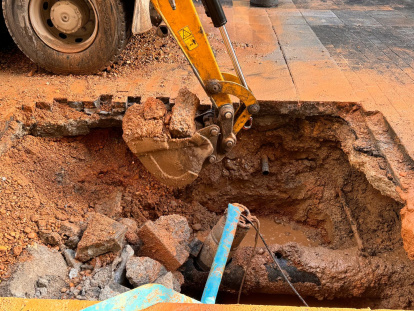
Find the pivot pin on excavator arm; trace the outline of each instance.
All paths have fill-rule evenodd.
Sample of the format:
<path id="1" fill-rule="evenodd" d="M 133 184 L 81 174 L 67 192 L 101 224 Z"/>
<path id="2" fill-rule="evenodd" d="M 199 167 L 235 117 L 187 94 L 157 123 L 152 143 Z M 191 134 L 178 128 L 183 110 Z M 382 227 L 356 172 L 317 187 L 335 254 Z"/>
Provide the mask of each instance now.
<path id="1" fill-rule="evenodd" d="M 193 137 L 185 139 L 172 139 L 168 142 L 145 142 L 145 148 L 133 148 L 140 151 L 135 153 L 147 169 L 163 182 L 169 185 L 178 187 L 186 185 L 194 181 L 205 163 L 213 163 L 222 159 L 236 144 L 236 135 L 246 124 L 251 119 L 251 115 L 259 112 L 259 105 L 248 87 L 227 32 L 225 25 L 227 21 L 222 7 L 219 0 L 203 0 L 203 4 L 207 14 L 212 20 L 215 27 L 219 29 L 237 75 L 221 72 L 197 13 L 192 0 L 162 0 L 151 0 L 154 7 L 160 15 L 181 48 L 194 72 L 213 104 L 216 114 L 213 123 L 198 131 Z M 236 112 L 229 95 L 233 95 L 241 100 Z"/>

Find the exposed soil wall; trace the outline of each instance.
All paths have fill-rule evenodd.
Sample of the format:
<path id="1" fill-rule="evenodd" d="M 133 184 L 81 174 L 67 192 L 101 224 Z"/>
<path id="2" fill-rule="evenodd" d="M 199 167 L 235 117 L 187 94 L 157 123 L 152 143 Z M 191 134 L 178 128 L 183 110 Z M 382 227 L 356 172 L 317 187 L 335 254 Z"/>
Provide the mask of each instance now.
<path id="1" fill-rule="evenodd" d="M 335 249 L 346 248 L 357 244 L 346 211 L 349 210 L 362 240 L 362 249 L 372 255 L 402 246 L 400 233 L 401 229 L 399 215 L 402 204 L 382 194 L 369 183 L 364 174 L 351 165 L 345 152 L 342 148 L 342 141 L 356 140 L 348 124 L 339 118 L 325 117 L 312 117 L 282 123 L 272 130 L 253 130 L 243 133 L 237 145 L 222 164 L 208 166 L 202 172 L 200 178 L 183 193 L 185 198 L 197 197 L 202 205 L 213 211 L 222 212 L 228 202 L 239 202 L 247 206 L 255 215 L 275 215 L 282 220 L 308 226 L 317 229 L 320 233 L 321 243 Z M 270 175 L 262 176 L 260 158 L 265 154 L 269 159 Z"/>
<path id="2" fill-rule="evenodd" d="M 401 194 L 409 185 L 412 163 L 405 155 L 403 146 L 397 144 L 392 132 L 388 131 L 381 115 L 364 113 L 354 104 L 330 104 L 312 103 L 300 105 L 291 103 L 263 105 L 262 116 L 257 118 L 254 128 L 239 135 L 237 145 L 222 162 L 204 167 L 197 181 L 183 189 L 172 189 L 161 184 L 150 175 L 128 149 L 122 138 L 120 115 L 113 117 L 88 115 L 70 110 L 62 104 L 54 103 L 54 113 L 62 111 L 58 118 L 50 119 L 49 107 L 28 109 L 12 121 L 1 141 L 5 147 L 1 157 L 0 180 L 0 212 L 1 216 L 0 245 L 7 247 L 0 257 L 0 273 L 2 278 L 7 277 L 11 266 L 27 245 L 39 240 L 39 220 L 45 220 L 51 230 L 58 231 L 62 221 L 68 220 L 73 223 L 85 223 L 89 214 L 101 208 L 102 199 L 121 196 L 119 217 L 134 218 L 140 226 L 148 219 L 154 220 L 162 215 L 177 214 L 185 216 L 195 231 L 194 235 L 202 240 L 230 202 L 236 202 L 246 205 L 254 215 L 276 219 L 277 224 L 302 231 L 310 242 L 308 246 L 280 245 L 276 241 L 272 247 L 290 266 L 315 276 L 315 283 L 298 280 L 298 286 L 303 293 L 322 299 L 353 297 L 376 299 L 375 306 L 412 308 L 412 286 L 410 277 L 413 266 L 402 246 L 400 210 L 407 204 Z M 290 293 L 285 285 L 265 267 L 271 264 L 263 249 L 259 249 L 247 281 L 246 293 Z M 232 278 L 224 281 L 224 288 L 232 292 L 236 289 L 250 248 L 241 248 L 231 264 Z M 54 133 L 55 128 L 61 129 L 60 135 L 82 135 L 71 137 L 38 137 L 33 135 Z M 269 175 L 262 175 L 261 159 L 264 154 L 269 158 Z M 195 271 L 190 262 L 186 276 L 188 284 L 193 286 L 191 276 Z M 198 286 L 203 286 L 203 275 L 196 278 Z M 352 260 L 351 264 L 337 268 L 345 260 Z M 392 263 L 401 270 L 391 268 Z M 109 129 L 93 129 L 104 126 Z M 390 288 L 402 288 L 398 292 Z"/>

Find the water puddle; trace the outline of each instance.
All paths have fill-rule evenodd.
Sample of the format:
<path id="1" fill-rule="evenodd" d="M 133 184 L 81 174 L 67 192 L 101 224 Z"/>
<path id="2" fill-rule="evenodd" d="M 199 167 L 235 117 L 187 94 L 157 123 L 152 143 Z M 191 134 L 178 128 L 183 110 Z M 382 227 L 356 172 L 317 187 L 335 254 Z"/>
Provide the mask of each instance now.
<path id="1" fill-rule="evenodd" d="M 263 236 L 265 240 L 269 245 L 274 244 L 285 244 L 291 242 L 295 242 L 301 245 L 306 246 L 317 246 L 317 243 L 307 238 L 307 237 L 302 231 L 293 229 L 287 224 L 278 224 L 275 222 L 273 217 L 258 217 L 260 224 L 260 231 Z M 256 231 L 252 228 L 248 233 L 242 242 L 240 246 L 254 246 L 255 236 Z M 262 247 L 264 246 L 262 242 L 259 237 L 258 247 Z"/>

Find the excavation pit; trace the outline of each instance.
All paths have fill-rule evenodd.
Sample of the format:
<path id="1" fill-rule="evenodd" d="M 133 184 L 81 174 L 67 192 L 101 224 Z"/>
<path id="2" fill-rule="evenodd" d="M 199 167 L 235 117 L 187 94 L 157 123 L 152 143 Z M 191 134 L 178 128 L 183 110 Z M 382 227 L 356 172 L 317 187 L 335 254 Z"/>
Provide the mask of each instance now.
<path id="1" fill-rule="evenodd" d="M 12 273 L 11 265 L 18 260 L 19 246 L 25 246 L 39 240 L 39 219 L 45 221 L 56 232 L 63 221 L 75 223 L 85 222 L 90 214 L 100 208 L 103 199 L 120 197 L 118 212 L 108 216 L 115 218 L 133 218 L 139 225 L 164 215 L 177 214 L 185 216 L 194 229 L 194 236 L 202 241 L 230 203 L 236 202 L 247 206 L 261 221 L 263 234 L 295 286 L 304 297 L 337 301 L 339 306 L 382 308 L 413 308 L 412 295 L 414 288 L 410 279 L 414 267 L 405 250 L 401 232 L 401 211 L 407 204 L 400 196 L 400 188 L 407 188 L 413 164 L 380 113 L 365 113 L 357 104 L 348 103 L 261 103 L 262 109 L 251 130 L 240 133 L 236 147 L 219 163 L 206 166 L 193 184 L 180 189 L 166 187 L 151 176 L 128 149 L 122 138 L 121 115 L 112 118 L 92 115 L 90 122 L 76 116 L 83 113 L 69 110 L 61 103 L 55 102 L 53 113 L 68 111 L 57 120 L 48 119 L 49 110 L 25 111 L 10 123 L 1 140 L 9 146 L 2 154 L 0 176 L 2 227 L 0 239 L 9 249 L 0 260 L 0 269 L 3 279 Z M 263 294 L 293 295 L 288 286 L 282 281 L 280 273 L 274 269 L 263 245 L 259 244 L 243 290 L 244 295 Z M 228 266 L 222 282 L 221 297 L 231 297 L 236 293 L 253 244 L 254 237 L 251 231 Z M 199 270 L 191 259 L 180 269 L 185 276 L 184 293 L 203 288 L 207 274 Z M 268 174 L 262 173 L 262 158 L 268 158 Z M 60 133 L 61 137 L 45 137 L 51 133 Z M 260 304 L 264 296 L 259 296 L 253 303 Z M 353 298 L 353 303 L 343 299 Z"/>

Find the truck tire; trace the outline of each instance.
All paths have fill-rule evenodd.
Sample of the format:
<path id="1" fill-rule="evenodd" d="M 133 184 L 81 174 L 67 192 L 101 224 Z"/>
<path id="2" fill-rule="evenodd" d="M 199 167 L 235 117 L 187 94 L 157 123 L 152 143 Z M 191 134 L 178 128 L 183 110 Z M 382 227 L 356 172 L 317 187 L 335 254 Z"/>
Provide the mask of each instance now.
<path id="1" fill-rule="evenodd" d="M 124 48 L 130 36 L 132 10 L 127 9 L 125 3 L 119 0 L 2 0 L 2 6 L 5 21 L 10 33 L 18 47 L 35 63 L 49 71 L 58 74 L 92 74 L 104 69 L 114 61 Z"/>

